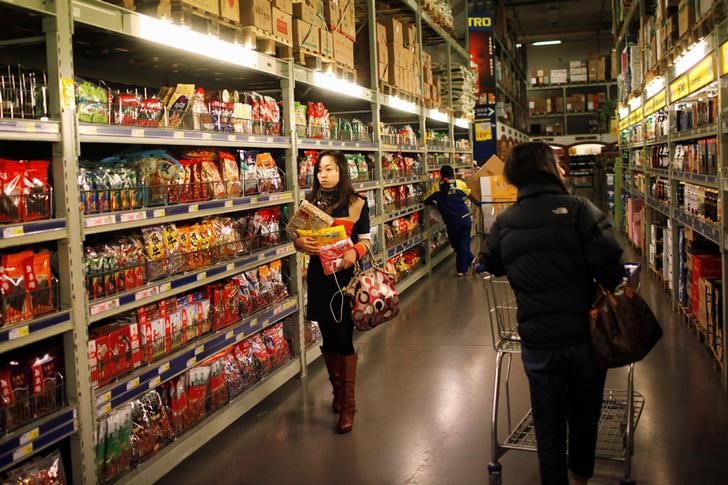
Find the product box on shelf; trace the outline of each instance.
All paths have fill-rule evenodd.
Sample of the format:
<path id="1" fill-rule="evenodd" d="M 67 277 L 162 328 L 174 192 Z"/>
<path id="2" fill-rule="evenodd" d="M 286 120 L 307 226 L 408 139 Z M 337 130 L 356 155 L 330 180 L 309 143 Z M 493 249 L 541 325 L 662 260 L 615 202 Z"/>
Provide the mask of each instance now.
<path id="1" fill-rule="evenodd" d="M 333 33 L 328 31 L 327 29 L 319 29 L 320 33 L 320 51 L 322 56 L 326 58 L 333 59 L 334 57 L 333 37 Z"/>
<path id="2" fill-rule="evenodd" d="M 237 24 L 240 22 L 240 9 L 239 0 L 219 0 L 219 8 L 220 16 Z"/>
<path id="3" fill-rule="evenodd" d="M 390 44 L 404 45 L 403 34 L 403 26 L 400 21 L 393 17 L 388 17 L 384 19 L 383 24 L 386 31 L 386 42 Z"/>
<path id="4" fill-rule="evenodd" d="M 288 45 L 291 45 L 293 40 L 292 23 L 292 16 L 289 14 L 273 6 L 271 10 L 272 20 L 272 25 L 273 35 L 283 41 Z M 318 31 L 312 34 L 318 36 Z"/>
<path id="5" fill-rule="evenodd" d="M 324 0 L 324 12 L 329 30 L 339 32 L 351 41 L 356 41 L 355 8 L 354 0 Z"/>
<path id="6" fill-rule="evenodd" d="M 293 44 L 294 50 L 301 51 L 307 51 L 313 54 L 318 54 L 320 51 L 321 32 L 319 28 L 314 26 L 311 24 L 299 19 L 293 19 Z"/>
<path id="7" fill-rule="evenodd" d="M 294 19 L 298 19 L 320 28 L 326 28 L 327 32 L 328 29 L 319 11 L 309 3 L 304 1 L 305 2 L 296 3 L 292 5 L 293 17 Z"/>
<path id="8" fill-rule="evenodd" d="M 294 11 L 293 10 L 293 4 L 292 0 L 271 0 L 272 6 L 277 8 L 283 12 L 289 15 L 293 15 Z M 242 1 L 248 1 L 244 0 Z"/>
<path id="9" fill-rule="evenodd" d="M 181 0 L 182 5 L 187 5 L 214 15 L 220 15 L 220 5 L 218 4 L 218 0 Z"/>
<path id="10" fill-rule="evenodd" d="M 568 81 L 568 69 L 552 69 L 550 78 L 552 84 L 566 84 Z"/>
<path id="11" fill-rule="evenodd" d="M 334 59 L 339 63 L 351 69 L 354 69 L 354 43 L 344 35 L 338 32 L 333 32 L 333 45 Z"/>
<path id="12" fill-rule="evenodd" d="M 689 31 L 695 23 L 695 4 L 693 0 L 682 0 L 679 7 L 678 34 L 681 37 Z"/>
<path id="13" fill-rule="evenodd" d="M 243 27 L 253 27 L 265 33 L 272 34 L 272 10 L 270 0 L 245 0 L 240 3 L 240 22 Z"/>

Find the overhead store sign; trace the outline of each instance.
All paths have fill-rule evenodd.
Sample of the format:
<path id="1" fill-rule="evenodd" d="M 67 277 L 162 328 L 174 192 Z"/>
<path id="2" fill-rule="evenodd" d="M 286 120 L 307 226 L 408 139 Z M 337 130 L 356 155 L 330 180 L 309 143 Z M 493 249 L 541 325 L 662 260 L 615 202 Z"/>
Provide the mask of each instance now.
<path id="1" fill-rule="evenodd" d="M 644 116 L 646 117 L 651 115 L 658 111 L 666 106 L 666 92 L 664 89 L 645 102 L 643 110 L 644 110 Z"/>
<path id="2" fill-rule="evenodd" d="M 715 80 L 715 72 L 712 55 L 709 55 L 688 72 L 689 87 L 691 93 L 696 91 L 709 84 Z"/>
<path id="3" fill-rule="evenodd" d="M 670 85 L 670 101 L 674 102 L 686 96 L 690 93 L 689 86 L 689 82 L 688 75 L 686 74 L 673 81 Z"/>
<path id="4" fill-rule="evenodd" d="M 728 74 L 728 42 L 726 42 L 721 45 L 720 50 L 720 75 L 724 75 Z"/>
<path id="5" fill-rule="evenodd" d="M 630 125 L 634 125 L 638 123 L 643 120 L 643 116 L 642 107 L 640 107 L 633 111 L 631 112 L 629 116 L 629 121 Z"/>
<path id="6" fill-rule="evenodd" d="M 468 17 L 469 36 L 470 66 L 476 76 L 476 96 L 475 119 L 473 126 L 474 136 L 473 156 L 478 165 L 482 165 L 493 155 L 497 153 L 497 145 L 498 135 L 497 130 L 496 107 L 495 49 L 493 34 L 494 17 L 492 13 L 487 11 L 472 12 Z"/>
<path id="7" fill-rule="evenodd" d="M 619 124 L 619 128 L 621 132 L 629 127 L 629 118 L 627 117 L 628 118 L 620 119 Z"/>

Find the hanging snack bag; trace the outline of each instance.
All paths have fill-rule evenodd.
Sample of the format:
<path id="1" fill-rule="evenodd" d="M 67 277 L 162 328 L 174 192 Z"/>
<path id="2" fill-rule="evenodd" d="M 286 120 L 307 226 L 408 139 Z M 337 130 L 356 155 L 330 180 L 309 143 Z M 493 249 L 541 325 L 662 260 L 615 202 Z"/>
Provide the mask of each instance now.
<path id="1" fill-rule="evenodd" d="M 188 383 L 187 394 L 189 414 L 189 420 L 190 426 L 205 417 L 206 402 L 208 386 L 210 378 L 210 366 L 204 365 L 191 368 L 188 374 Z"/>
<path id="2" fill-rule="evenodd" d="M 25 221 L 45 219 L 50 217 L 50 196 L 48 180 L 49 161 L 31 161 L 26 163 L 26 167 L 24 171 L 22 191 L 21 214 L 21 219 Z"/>
<path id="3" fill-rule="evenodd" d="M 261 296 L 260 284 L 258 278 L 257 271 L 251 270 L 244 273 L 248 281 L 250 290 L 251 300 L 253 304 L 254 311 L 260 311 L 265 307 L 262 301 Z"/>
<path id="4" fill-rule="evenodd" d="M 276 260 L 269 263 L 270 275 L 270 279 L 274 301 L 281 301 L 289 297 L 289 293 L 284 280 L 282 266 L 282 260 Z"/>
<path id="5" fill-rule="evenodd" d="M 274 302 L 273 288 L 271 278 L 271 274 L 269 266 L 264 264 L 258 268 L 258 276 L 260 293 L 260 297 L 259 301 L 262 308 L 268 308 Z"/>
<path id="6" fill-rule="evenodd" d="M 10 472 L 6 483 L 10 484 L 27 485 L 67 485 L 67 481 L 60 451 L 56 450 L 44 457 L 34 459 L 17 469 Z"/>
<path id="7" fill-rule="evenodd" d="M 258 153 L 256 160 L 256 173 L 258 180 L 258 190 L 260 193 L 279 192 L 283 189 L 283 182 L 277 165 L 271 154 L 266 152 L 267 153 Z"/>
<path id="8" fill-rule="evenodd" d="M 254 356 L 250 340 L 251 339 L 247 339 L 234 347 L 233 351 L 242 377 L 244 389 L 248 389 L 262 378 L 260 364 Z"/>
<path id="9" fill-rule="evenodd" d="M 223 182 L 227 197 L 238 197 L 241 193 L 241 186 L 239 166 L 234 156 L 227 152 L 221 151 L 217 153 Z"/>
<path id="10" fill-rule="evenodd" d="M 210 193 L 216 199 L 227 198 L 226 189 L 217 166 L 213 160 L 202 160 L 200 165 L 201 169 L 202 182 L 208 184 Z"/>
<path id="11" fill-rule="evenodd" d="M 260 334 L 256 334 L 249 338 L 251 346 L 251 348 L 256 359 L 260 363 L 261 377 L 265 376 L 270 373 L 273 367 L 273 363 Z"/>
<path id="12" fill-rule="evenodd" d="M 33 257 L 34 252 L 29 250 L 18 253 L 2 256 L 2 266 L 0 269 L 0 293 L 2 293 L 2 309 L 3 323 L 6 325 L 17 323 L 32 318 L 31 301 L 30 296 L 27 291 L 26 273 L 24 269 L 24 264 L 28 259 Z"/>
<path id="13" fill-rule="evenodd" d="M 252 195 L 258 193 L 258 179 L 256 163 L 258 152 L 249 150 L 239 150 L 238 155 L 240 168 L 240 172 L 243 184 L 244 195 Z"/>
<path id="14" fill-rule="evenodd" d="M 225 406 L 229 401 L 229 395 L 225 375 L 225 362 L 222 354 L 218 354 L 211 359 L 210 366 L 210 397 L 208 409 L 208 413 L 212 413 Z"/>
<path id="15" fill-rule="evenodd" d="M 182 125 L 184 117 L 190 106 L 195 93 L 195 86 L 190 84 L 178 84 L 169 100 L 167 107 L 168 113 L 168 128 L 180 128 Z"/>
<path id="16" fill-rule="evenodd" d="M 161 278 L 166 277 L 168 273 L 168 255 L 164 240 L 164 229 L 160 226 L 148 227 L 142 229 L 143 239 L 144 237 L 145 250 L 148 261 L 147 268 L 147 278 L 151 281 Z"/>
<path id="17" fill-rule="evenodd" d="M 60 385 L 62 384 L 62 377 L 59 372 L 57 359 L 52 353 L 48 353 L 34 359 L 31 365 L 34 410 L 36 416 L 41 416 L 53 411 L 60 407 L 62 403 L 61 398 L 62 397 Z"/>
<path id="18" fill-rule="evenodd" d="M 0 395 L 2 398 L 2 412 L 4 416 L 4 432 L 10 432 L 16 430 L 31 421 L 34 417 L 31 405 L 31 379 L 27 368 L 19 362 L 11 361 L 7 366 L 0 371 Z"/>
<path id="19" fill-rule="evenodd" d="M 287 340 L 284 335 L 284 331 L 283 322 L 279 322 L 263 331 L 263 339 L 268 351 L 271 356 L 274 366 L 279 366 L 285 363 L 291 356 L 290 348 Z"/>
<path id="20" fill-rule="evenodd" d="M 162 226 L 165 249 L 169 259 L 168 268 L 169 274 L 177 274 L 186 270 L 186 258 L 182 253 L 179 238 L 178 230 L 175 224 L 172 223 Z"/>
<path id="21" fill-rule="evenodd" d="M 242 375 L 235 358 L 233 348 L 228 352 L 226 352 L 223 358 L 224 372 L 225 381 L 228 389 L 229 399 L 231 400 L 240 395 L 245 389 L 245 384 Z"/>

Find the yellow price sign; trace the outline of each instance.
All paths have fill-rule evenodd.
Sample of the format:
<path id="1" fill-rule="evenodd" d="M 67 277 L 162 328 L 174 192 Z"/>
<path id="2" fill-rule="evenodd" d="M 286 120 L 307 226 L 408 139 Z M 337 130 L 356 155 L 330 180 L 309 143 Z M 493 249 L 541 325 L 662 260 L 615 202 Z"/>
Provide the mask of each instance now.
<path id="1" fill-rule="evenodd" d="M 728 74 L 728 41 L 721 45 L 720 50 L 720 72 L 722 76 Z"/>
<path id="2" fill-rule="evenodd" d="M 688 75 L 690 91 L 693 92 L 709 84 L 715 80 L 715 71 L 713 63 L 712 55 L 709 55 L 701 61 L 689 71 Z"/>
<path id="3" fill-rule="evenodd" d="M 652 98 L 645 102 L 643 107 L 644 115 L 647 116 L 651 115 L 654 111 L 654 102 Z"/>
<path id="4" fill-rule="evenodd" d="M 477 142 L 484 141 L 489 141 L 493 139 L 492 127 L 491 122 L 488 121 L 484 122 L 475 122 L 475 138 Z"/>
<path id="5" fill-rule="evenodd" d="M 670 99 L 672 103 L 686 96 L 690 93 L 689 86 L 689 80 L 687 75 L 684 75 L 679 78 L 670 84 Z"/>
<path id="6" fill-rule="evenodd" d="M 652 98 L 653 102 L 653 112 L 655 112 L 665 107 L 666 105 L 666 91 L 662 90 Z"/>

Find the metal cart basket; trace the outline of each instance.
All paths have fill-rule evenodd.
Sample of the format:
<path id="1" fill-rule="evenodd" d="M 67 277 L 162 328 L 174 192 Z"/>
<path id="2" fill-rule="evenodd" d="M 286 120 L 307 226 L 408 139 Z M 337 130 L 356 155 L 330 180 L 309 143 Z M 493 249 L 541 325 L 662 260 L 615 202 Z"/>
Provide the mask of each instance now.
<path id="1" fill-rule="evenodd" d="M 497 278 L 485 272 L 482 278 L 490 311 L 491 333 L 494 347 L 497 352 L 495 374 L 491 425 L 491 461 L 488 466 L 490 485 L 500 485 L 502 478 L 502 467 L 498 460 L 509 450 L 536 451 L 536 441 L 535 430 L 531 410 L 513 427 L 512 422 L 509 385 L 513 355 L 521 352 L 521 342 L 517 332 L 516 312 L 517 308 L 515 295 L 506 277 Z M 634 391 L 634 364 L 629 366 L 626 390 L 605 389 L 596 445 L 596 458 L 624 462 L 624 478 L 620 481 L 621 485 L 631 485 L 635 483 L 631 476 L 631 459 L 634 447 L 634 432 L 644 407 L 645 401 L 642 395 Z M 502 392 L 505 394 L 505 410 L 509 433 L 503 441 L 499 440 L 498 426 L 499 420 L 499 406 Z M 627 268 L 631 284 L 638 290 L 639 272 L 639 264 L 628 264 Z M 503 377 L 503 363 L 507 358 L 507 368 Z"/>

